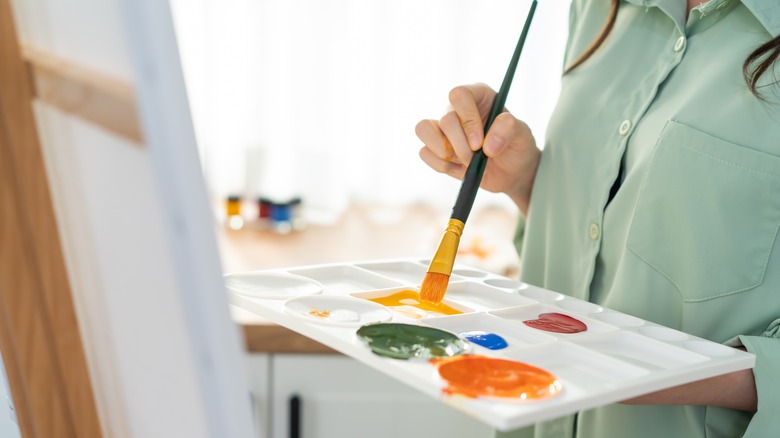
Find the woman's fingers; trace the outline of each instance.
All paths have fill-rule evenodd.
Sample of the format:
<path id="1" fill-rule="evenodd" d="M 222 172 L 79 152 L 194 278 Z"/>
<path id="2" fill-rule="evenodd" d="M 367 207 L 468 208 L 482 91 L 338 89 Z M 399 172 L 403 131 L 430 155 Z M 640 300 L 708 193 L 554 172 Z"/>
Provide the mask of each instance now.
<path id="1" fill-rule="evenodd" d="M 449 99 L 453 109 L 459 120 L 463 137 L 466 139 L 466 143 L 471 151 L 476 151 L 482 146 L 484 135 L 484 122 L 477 101 L 482 99 L 474 94 L 484 94 L 484 90 L 472 89 L 475 87 L 465 86 L 459 86 L 452 89 L 449 94 Z"/>
<path id="2" fill-rule="evenodd" d="M 446 161 L 458 160 L 453 148 L 449 141 L 440 129 L 439 122 L 434 120 L 422 120 L 416 125 L 415 130 L 417 136 L 425 145 L 429 150 L 439 158 Z"/>
<path id="3" fill-rule="evenodd" d="M 473 152 L 469 144 L 458 114 L 454 111 L 450 111 L 441 118 L 439 122 L 439 127 L 442 133 L 447 140 L 459 162 L 466 164 L 470 162 Z"/>
<path id="4" fill-rule="evenodd" d="M 516 149 L 522 149 L 522 145 L 530 143 L 532 139 L 529 127 L 523 122 L 517 119 L 510 114 L 505 112 L 498 115 L 491 126 L 484 143 L 483 150 L 488 157 L 494 158 L 506 151 L 507 147 L 512 146 Z"/>
<path id="5" fill-rule="evenodd" d="M 423 162 L 436 171 L 453 177 L 461 180 L 465 174 L 466 166 L 456 161 L 445 160 L 441 158 L 428 147 L 427 146 L 420 149 L 419 155 Z"/>

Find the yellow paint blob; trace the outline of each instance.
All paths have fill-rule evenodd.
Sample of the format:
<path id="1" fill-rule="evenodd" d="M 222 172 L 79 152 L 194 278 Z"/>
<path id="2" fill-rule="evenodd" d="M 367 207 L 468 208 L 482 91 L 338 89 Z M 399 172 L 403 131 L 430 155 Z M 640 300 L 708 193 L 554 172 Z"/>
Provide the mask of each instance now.
<path id="1" fill-rule="evenodd" d="M 464 313 L 444 303 L 435 303 L 421 300 L 418 292 L 411 290 L 403 290 L 387 296 L 372 298 L 368 298 L 368 300 L 381 304 L 394 310 L 406 316 L 416 319 L 421 319 L 429 314 L 454 315 Z"/>

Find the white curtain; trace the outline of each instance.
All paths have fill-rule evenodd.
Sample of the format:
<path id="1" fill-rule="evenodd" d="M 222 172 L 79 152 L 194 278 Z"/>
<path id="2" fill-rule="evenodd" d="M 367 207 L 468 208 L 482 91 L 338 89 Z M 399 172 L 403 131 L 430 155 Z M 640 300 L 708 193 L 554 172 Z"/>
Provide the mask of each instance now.
<path id="1" fill-rule="evenodd" d="M 421 145 L 414 133 L 414 125 L 423 118 L 438 118 L 447 110 L 447 92 L 457 84 L 484 82 L 498 89 L 525 19 L 531 0 L 173 0 L 173 5 L 185 73 L 208 186 L 216 198 L 235 193 L 253 199 L 262 195 L 279 199 L 301 195 L 306 206 L 337 216 L 351 201 L 395 207 L 419 202 L 448 210 L 453 202 L 460 183 L 427 168 L 417 156 Z M 570 0 L 547 0 L 539 3 L 506 107 L 529 124 L 542 146 L 547 120 L 557 97 Z M 482 191 L 477 198 L 477 205 L 509 205 L 505 198 Z"/>

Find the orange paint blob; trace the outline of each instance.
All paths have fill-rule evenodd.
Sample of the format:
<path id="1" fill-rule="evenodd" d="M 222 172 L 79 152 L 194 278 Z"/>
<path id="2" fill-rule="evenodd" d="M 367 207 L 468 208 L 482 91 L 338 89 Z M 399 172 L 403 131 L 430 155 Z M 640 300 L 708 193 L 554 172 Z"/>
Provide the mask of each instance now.
<path id="1" fill-rule="evenodd" d="M 448 394 L 456 394 L 474 398 L 482 396 L 487 397 L 510 398 L 525 400 L 539 400 L 549 398 L 561 392 L 561 384 L 554 375 L 542 369 L 520 362 L 509 360 L 476 355 L 466 355 L 446 359 L 430 360 L 437 366 L 439 374 L 448 386 L 443 391 Z"/>
<path id="2" fill-rule="evenodd" d="M 309 311 L 309 315 L 321 318 L 326 318 L 330 316 L 330 312 L 326 310 L 325 310 L 314 309 Z"/>
<path id="3" fill-rule="evenodd" d="M 449 315 L 462 314 L 463 312 L 443 303 L 435 303 L 421 300 L 418 292 L 411 290 L 403 290 L 384 297 L 368 298 L 368 300 L 381 304 L 409 317 L 417 319 L 421 319 L 430 313 L 435 313 L 445 315 Z"/>

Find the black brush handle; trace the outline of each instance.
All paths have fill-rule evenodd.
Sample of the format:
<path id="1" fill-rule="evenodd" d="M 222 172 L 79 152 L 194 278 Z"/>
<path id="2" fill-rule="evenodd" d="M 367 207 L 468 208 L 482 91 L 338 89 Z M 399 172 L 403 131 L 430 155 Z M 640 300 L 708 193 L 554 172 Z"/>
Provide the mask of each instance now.
<path id="1" fill-rule="evenodd" d="M 481 148 L 474 153 L 468 166 L 452 212 L 451 218 L 459 220 L 465 223 L 469 215 L 482 179 L 487 162 L 487 157 Z M 537 4 L 537 0 L 533 0 L 515 50 L 501 86 L 495 97 L 488 117 L 485 124 L 484 133 L 486 135 L 498 115 L 503 111 L 514 75 Z"/>

